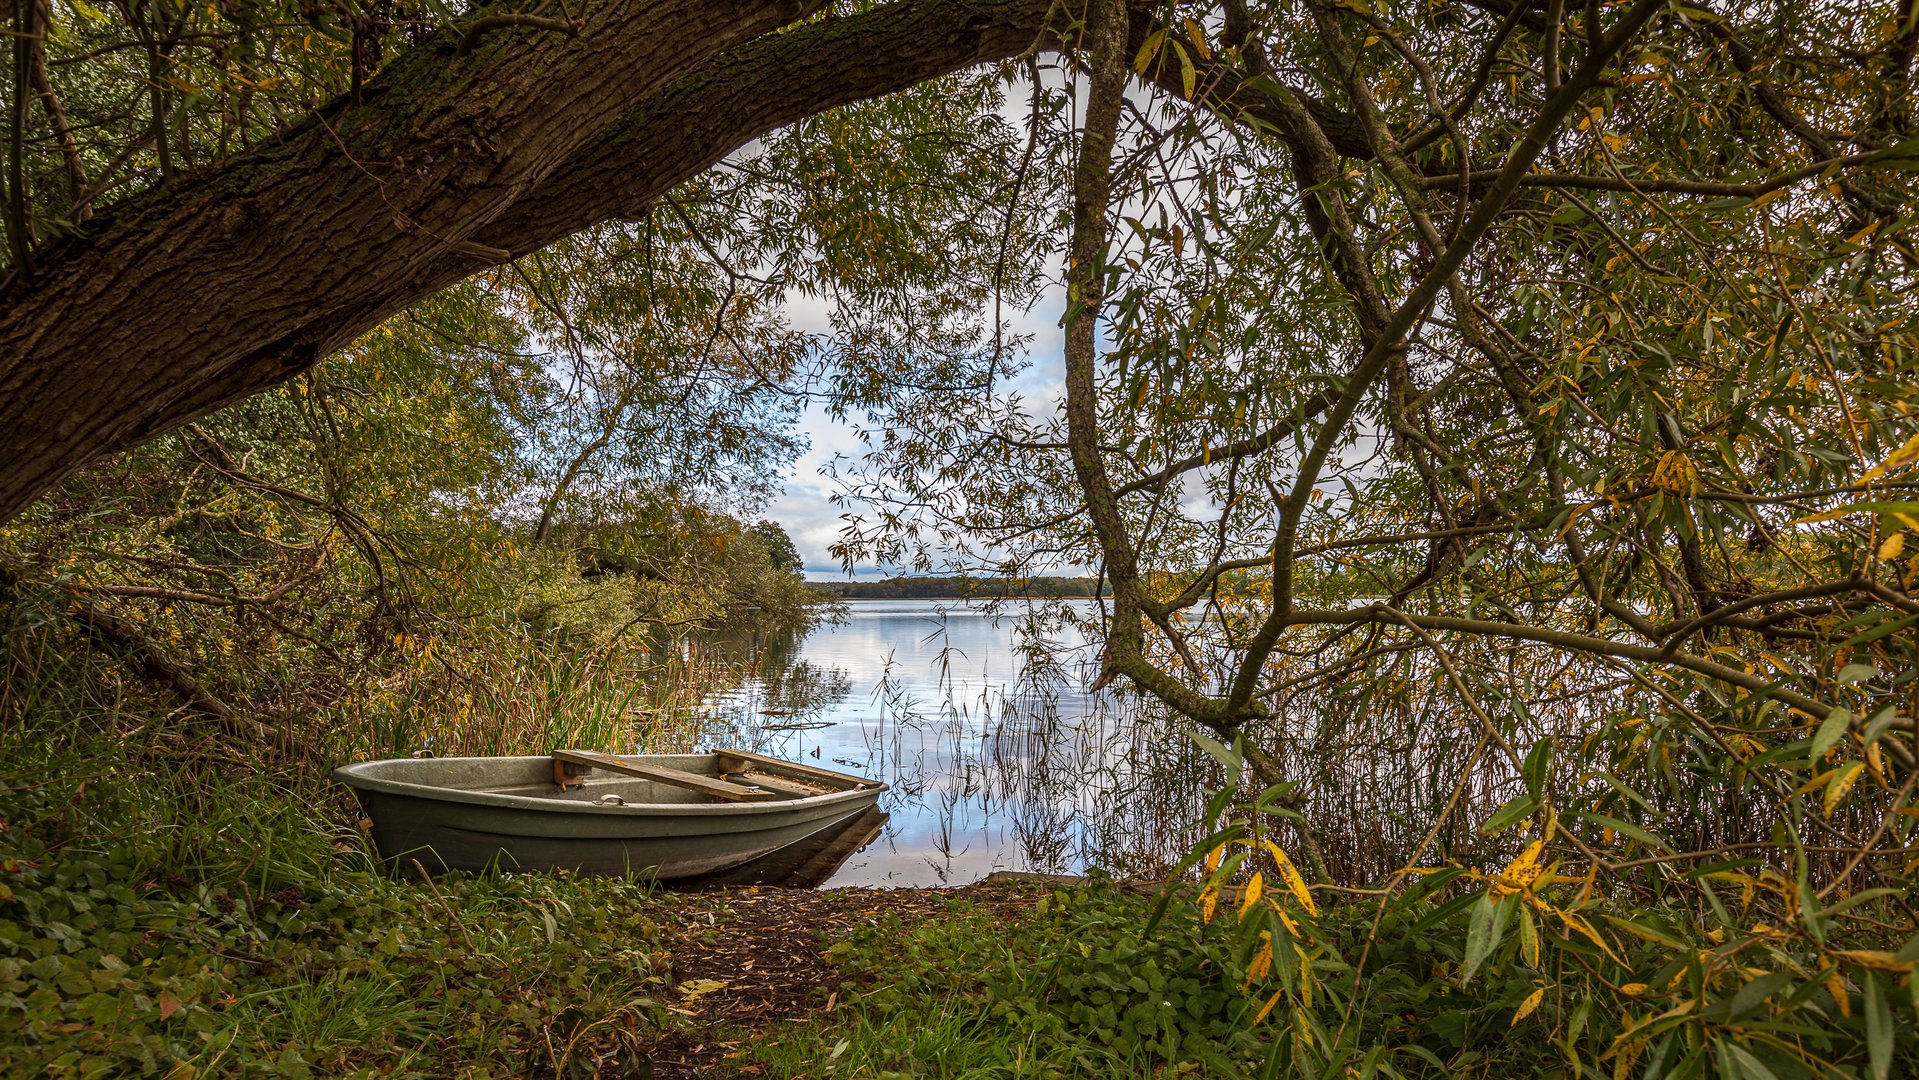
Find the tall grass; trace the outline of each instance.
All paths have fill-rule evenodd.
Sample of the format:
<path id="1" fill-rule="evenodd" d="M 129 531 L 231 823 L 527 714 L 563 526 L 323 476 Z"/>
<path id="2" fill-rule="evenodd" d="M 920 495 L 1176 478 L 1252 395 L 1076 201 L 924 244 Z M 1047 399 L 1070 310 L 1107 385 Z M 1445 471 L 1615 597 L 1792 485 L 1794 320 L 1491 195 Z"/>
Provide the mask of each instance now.
<path id="1" fill-rule="evenodd" d="M 403 660 L 386 678 L 360 688 L 321 715 L 330 755 L 341 757 L 400 756 L 424 750 L 443 756 L 538 754 L 560 747 L 669 752 L 689 747 L 697 736 L 697 706 L 708 693 L 738 681 L 738 671 L 715 655 L 672 645 L 567 643 L 518 634 L 490 640 L 484 648 L 454 648 L 432 641 L 401 641 Z"/>
<path id="2" fill-rule="evenodd" d="M 15 622 L 0 629 L 0 998 L 0 1076 L 126 1077 L 383 1075 L 404 1077 L 619 1074 L 639 1058 L 664 1016 L 651 1000 L 663 979 L 659 936 L 645 916 L 648 889 L 629 881 L 550 875 L 450 875 L 432 882 L 386 873 L 355 826 L 349 800 L 312 759 L 241 755 L 211 727 L 132 682 L 49 624 Z M 561 700 L 562 735 L 576 736 L 595 707 Z M 551 699 L 571 685 L 557 664 L 537 691 Z M 601 676 L 583 688 L 603 691 L 611 680 Z"/>

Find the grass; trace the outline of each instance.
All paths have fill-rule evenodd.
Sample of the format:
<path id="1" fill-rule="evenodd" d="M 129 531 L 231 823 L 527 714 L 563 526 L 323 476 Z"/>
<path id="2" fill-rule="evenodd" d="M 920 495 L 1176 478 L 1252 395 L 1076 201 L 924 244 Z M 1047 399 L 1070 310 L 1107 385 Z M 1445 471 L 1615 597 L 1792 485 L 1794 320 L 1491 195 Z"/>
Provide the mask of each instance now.
<path id="1" fill-rule="evenodd" d="M 1725 952 L 1709 934 L 1693 942 L 1690 961 L 1629 956 L 1639 972 L 1609 986 L 1609 973 L 1563 959 L 1544 974 L 1520 955 L 1497 952 L 1476 978 L 1462 972 L 1462 957 L 1472 952 L 1464 908 L 1441 890 L 1379 915 L 1375 902 L 1323 906 L 1289 976 L 1261 954 L 1249 929 L 1262 923 L 1223 901 L 1209 922 L 1189 896 L 1167 903 L 1097 885 L 1055 892 L 1012 921 L 960 900 L 948 915 L 905 928 L 885 918 L 829 946 L 844 977 L 837 1012 L 782 1028 L 780 1039 L 738 1037 L 752 1054 L 734 1064 L 740 1073 L 819 1080 L 827 1077 L 1060 1080 L 1118 1077 L 1477 1078 L 1744 1078 L 1758 1080 L 1919 1075 L 1919 1043 L 1909 1025 L 1911 983 L 1886 980 L 1883 972 L 1844 974 L 1855 988 L 1835 998 L 1841 975 L 1748 948 Z M 1714 974 L 1696 985 L 1688 966 L 1703 963 Z M 1351 960 L 1366 955 L 1365 976 L 1356 979 Z M 1884 1037 L 1883 1059 L 1869 1048 Z"/>
<path id="2" fill-rule="evenodd" d="M 674 1017 L 655 999 L 667 979 L 666 945 L 649 888 L 633 882 L 554 875 L 449 875 L 433 880 L 393 877 L 374 857 L 350 795 L 326 778 L 326 760 L 253 751 L 97 652 L 52 613 L 16 604 L 0 627 L 0 1077 L 596 1075 L 631 1067 Z M 300 725 L 308 746 L 336 760 L 433 748 L 444 753 L 540 753 L 560 744 L 618 749 L 677 744 L 690 735 L 683 706 L 725 671 L 625 649 L 559 649 L 520 634 L 502 643 L 448 654 L 448 645 L 407 639 L 401 661 Z"/>
<path id="3" fill-rule="evenodd" d="M 1432 1078 L 1744 1077 L 1767 1080 L 1918 1076 L 1919 942 L 1899 890 L 1870 890 L 1821 904 L 1805 882 L 1748 859 L 1688 871 L 1699 892 L 1632 893 L 1547 871 L 1536 842 L 1500 872 L 1435 867 L 1385 900 L 1309 894 L 1296 872 L 1222 901 L 1217 890 L 1254 844 L 1242 821 L 1215 835 L 1214 906 L 1180 898 L 1165 906 L 1105 887 L 1058 891 L 1015 919 L 960 899 L 945 916 L 907 926 L 887 916 L 828 946 L 844 980 L 834 1013 L 737 1035 L 736 1072 L 791 1077 L 1092 1078 L 1146 1076 Z M 587 1076 L 630 1068 L 673 1020 L 664 998 L 667 940 L 648 890 L 631 882 L 550 875 L 393 878 L 372 857 L 351 802 L 310 763 L 257 764 L 112 676 L 53 651 L 17 648 L 0 683 L 0 1076 Z M 492 669 L 422 658 L 411 674 L 381 683 L 393 708 L 337 713 L 344 745 L 381 733 L 409 740 L 486 715 L 499 722 L 468 733 L 488 749 L 542 752 L 541 740 L 653 734 L 626 668 L 561 656 L 542 666 L 506 656 Z M 437 693 L 479 676 L 496 688 L 485 702 Z"/>
<path id="4" fill-rule="evenodd" d="M 769 1075 L 788 1077 L 1015 1077 L 1045 1080 L 1163 1075 L 1243 1076 L 1255 1071 L 1261 1041 L 1249 1024 L 1248 999 L 1234 978 L 1231 939 L 1182 917 L 1143 933 L 1151 914 L 1150 900 L 1097 886 L 1056 892 L 1010 923 L 994 910 L 957 899 L 948 914 L 907 928 L 884 917 L 827 949 L 845 977 L 841 1006 L 827 1021 L 790 1027 L 779 1040 L 755 1039 L 750 1063 Z"/>
<path id="5" fill-rule="evenodd" d="M 0 1075 L 74 1077 L 620 1075 L 670 1023 L 662 908 L 636 883 L 555 875 L 450 875 L 432 881 L 391 877 L 376 864 L 337 789 L 302 774 L 277 774 L 69 723 L 0 727 Z M 1144 1076 L 1462 1078 L 1906 1076 L 1919 1067 L 1908 956 L 1883 953 L 1841 972 L 1779 935 L 1739 944 L 1676 912 L 1617 909 L 1676 952 L 1634 934 L 1605 933 L 1616 960 L 1582 937 L 1542 928 L 1535 947 L 1518 928 L 1475 949 L 1475 895 L 1438 883 L 1416 887 L 1383 912 L 1375 902 L 1325 903 L 1312 919 L 1296 907 L 1297 943 L 1260 953 L 1261 926 L 1280 942 L 1273 901 L 1221 901 L 1210 920 L 1188 894 L 1166 904 L 1101 885 L 1053 892 L 1020 914 L 957 897 L 943 915 L 908 925 L 885 913 L 825 947 L 843 979 L 834 1011 L 760 1030 L 704 1035 L 745 1048 L 724 1067 L 751 1076 L 1070 1080 Z M 1551 885 L 1541 900 L 1569 904 L 1570 886 Z M 1629 1035 L 1668 1015 L 1638 1050 Z M 1587 908 L 1591 924 L 1609 925 L 1610 910 Z"/>
<path id="6" fill-rule="evenodd" d="M 664 1017 L 654 998 L 665 977 L 659 928 L 649 917 L 649 890 L 632 882 L 551 875 L 452 875 L 432 881 L 397 879 L 378 868 L 335 790 L 321 783 L 177 759 L 163 776 L 148 748 L 105 739 L 65 744 L 13 727 L 0 735 L 0 1075 L 76 1077 L 310 1076 L 583 1075 L 638 1056 Z"/>
<path id="7" fill-rule="evenodd" d="M 399 756 L 427 748 L 443 756 L 486 756 L 541 753 L 560 746 L 617 751 L 684 752 L 696 734 L 693 708 L 715 687 L 737 682 L 740 676 L 719 659 L 702 655 L 687 657 L 670 648 L 657 654 L 630 644 L 557 646 L 524 632 L 512 632 L 463 650 L 430 641 L 401 638 L 403 659 L 384 679 L 371 680 L 321 711 L 320 727 L 328 733 L 327 750 L 343 758 Z"/>

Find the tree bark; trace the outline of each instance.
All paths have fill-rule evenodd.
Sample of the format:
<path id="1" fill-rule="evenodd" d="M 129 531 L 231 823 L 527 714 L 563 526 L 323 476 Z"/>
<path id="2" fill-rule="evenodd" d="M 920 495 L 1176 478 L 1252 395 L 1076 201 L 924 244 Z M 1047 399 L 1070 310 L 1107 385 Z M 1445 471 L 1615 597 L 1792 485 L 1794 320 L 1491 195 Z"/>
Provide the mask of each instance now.
<path id="1" fill-rule="evenodd" d="M 17 277 L 0 302 L 0 521 L 77 469 L 293 377 L 389 315 L 479 270 L 612 217 L 630 214 L 756 136 L 826 109 L 892 91 L 1034 45 L 1049 15 L 1046 0 L 913 0 L 854 17 L 795 24 L 819 0 L 609 0 L 589 8 L 578 38 L 512 27 L 493 32 L 462 57 L 452 31 L 397 60 L 363 89 L 364 106 L 340 100 L 257 152 L 138 196 L 100 216 L 89 235 L 45 251 L 32 278 Z"/>

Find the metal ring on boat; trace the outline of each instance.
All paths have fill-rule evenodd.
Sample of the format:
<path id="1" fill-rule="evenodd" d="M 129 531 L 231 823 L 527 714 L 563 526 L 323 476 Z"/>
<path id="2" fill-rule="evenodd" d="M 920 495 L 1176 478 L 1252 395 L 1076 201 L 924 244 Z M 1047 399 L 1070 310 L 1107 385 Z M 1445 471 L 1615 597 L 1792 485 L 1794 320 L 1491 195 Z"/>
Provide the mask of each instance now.
<path id="1" fill-rule="evenodd" d="M 596 801 L 599 805 L 614 806 L 621 806 L 625 805 L 624 799 L 619 795 L 615 793 L 607 793 L 600 795 Z"/>

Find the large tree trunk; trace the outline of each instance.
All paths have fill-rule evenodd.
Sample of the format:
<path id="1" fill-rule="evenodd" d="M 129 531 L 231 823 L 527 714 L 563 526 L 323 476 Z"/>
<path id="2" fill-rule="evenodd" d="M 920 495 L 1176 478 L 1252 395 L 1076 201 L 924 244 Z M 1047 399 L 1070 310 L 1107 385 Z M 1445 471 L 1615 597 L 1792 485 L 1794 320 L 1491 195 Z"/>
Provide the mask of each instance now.
<path id="1" fill-rule="evenodd" d="M 334 104 L 263 150 L 139 196 L 103 215 L 87 236 L 43 255 L 35 279 L 13 284 L 0 314 L 0 522 L 76 469 L 292 377 L 388 316 L 470 274 L 607 219 L 632 213 L 755 137 L 825 109 L 893 91 L 1037 44 L 1051 8 L 1047 0 L 911 0 L 855 17 L 792 24 L 820 5 L 817 0 L 611 0 L 591 6 L 579 37 L 515 27 L 497 30 L 468 55 L 459 55 L 451 33 L 397 60 L 365 89 L 363 105 Z"/>

